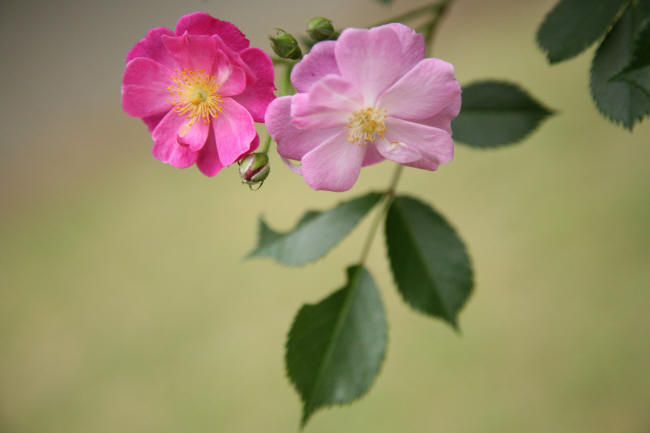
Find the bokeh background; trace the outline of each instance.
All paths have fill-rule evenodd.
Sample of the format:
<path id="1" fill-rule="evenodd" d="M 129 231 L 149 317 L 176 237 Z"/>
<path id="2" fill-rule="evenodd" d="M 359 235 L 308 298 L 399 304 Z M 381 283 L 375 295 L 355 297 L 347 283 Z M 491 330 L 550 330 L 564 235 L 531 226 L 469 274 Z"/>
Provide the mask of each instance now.
<path id="1" fill-rule="evenodd" d="M 234 167 L 209 180 L 195 169 L 177 170 L 150 157 L 151 139 L 143 124 L 121 112 L 119 90 L 125 52 L 153 26 L 173 26 L 180 15 L 200 9 L 237 24 L 256 45 L 267 48 L 266 36 L 275 26 L 299 33 L 310 16 L 328 15 L 338 27 L 367 26 L 424 3 L 413 0 L 397 0 L 389 6 L 367 0 L 311 0 L 271 2 L 258 0 L 38 1 L 3 0 L 0 4 L 0 128 L 2 132 L 0 151 L 0 431 L 4 433 L 227 432 L 296 432 L 300 410 L 299 399 L 284 375 L 283 350 L 286 332 L 300 304 L 317 301 L 344 282 L 344 267 L 357 259 L 368 220 L 322 261 L 292 270 L 265 260 L 241 260 L 255 241 L 257 215 L 263 212 L 274 227 L 288 229 L 307 208 L 326 208 L 340 200 L 386 184 L 393 168 L 387 162 L 365 169 L 353 191 L 343 194 L 312 191 L 274 157 L 271 178 L 258 193 L 241 186 Z M 555 0 L 457 0 L 439 31 L 434 54 L 454 63 L 461 83 L 491 77 L 517 82 L 558 113 L 519 146 L 493 151 L 475 151 L 458 145 L 455 160 L 435 173 L 407 170 L 398 189 L 429 201 L 455 225 L 470 249 L 476 272 L 476 290 L 460 317 L 462 334 L 410 310 L 400 300 L 389 274 L 383 241 L 377 240 L 368 265 L 382 291 L 390 325 L 388 354 L 382 372 L 368 395 L 352 406 L 317 412 L 306 432 L 430 433 L 611 432 L 646 433 L 650 427 L 650 205 L 650 121 L 636 128 L 632 134 L 604 120 L 595 110 L 588 91 L 589 53 L 551 68 L 534 44 L 534 31 Z"/>

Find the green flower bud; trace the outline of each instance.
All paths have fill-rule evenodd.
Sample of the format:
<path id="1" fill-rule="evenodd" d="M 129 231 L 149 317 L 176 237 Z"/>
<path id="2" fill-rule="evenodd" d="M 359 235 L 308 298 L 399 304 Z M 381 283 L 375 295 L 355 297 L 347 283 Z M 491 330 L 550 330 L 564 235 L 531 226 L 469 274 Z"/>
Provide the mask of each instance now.
<path id="1" fill-rule="evenodd" d="M 276 29 L 276 34 L 272 36 L 268 36 L 271 42 L 271 46 L 274 51 L 279 57 L 288 59 L 299 60 L 302 56 L 302 52 L 295 37 L 281 29 Z"/>
<path id="2" fill-rule="evenodd" d="M 239 169 L 242 180 L 242 182 L 248 185 L 252 190 L 255 185 L 259 189 L 270 173 L 270 168 L 268 156 L 264 153 L 253 153 L 246 156 L 246 157 L 239 161 Z"/>
<path id="3" fill-rule="evenodd" d="M 307 34 L 315 41 L 321 41 L 331 39 L 335 39 L 335 36 L 338 36 L 336 31 L 334 29 L 331 20 L 323 17 L 315 17 L 310 20 L 307 27 Z"/>

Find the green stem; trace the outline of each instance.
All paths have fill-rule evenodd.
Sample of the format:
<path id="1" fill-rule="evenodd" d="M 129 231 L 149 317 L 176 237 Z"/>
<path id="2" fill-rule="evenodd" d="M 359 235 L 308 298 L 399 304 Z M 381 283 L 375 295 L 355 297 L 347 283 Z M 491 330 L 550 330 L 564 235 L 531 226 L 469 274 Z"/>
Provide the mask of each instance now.
<path id="1" fill-rule="evenodd" d="M 437 4 L 434 12 L 434 16 L 431 21 L 424 30 L 424 35 L 425 41 L 427 48 L 427 55 L 431 56 L 433 44 L 435 33 L 439 24 L 446 14 L 447 11 L 453 0 L 444 0 Z"/>
<path id="2" fill-rule="evenodd" d="M 291 77 L 291 72 L 293 68 L 293 64 L 287 64 L 284 68 L 279 88 L 279 95 L 277 96 L 282 96 L 291 95 L 295 94 L 295 90 L 291 82 L 290 75 Z"/>
<path id="3" fill-rule="evenodd" d="M 401 22 L 410 20 L 418 17 L 428 12 L 432 12 L 439 5 L 440 1 L 438 1 L 419 7 L 407 12 L 376 24 L 370 27 L 378 26 L 395 22 Z"/>
<path id="4" fill-rule="evenodd" d="M 395 189 L 403 171 L 403 166 L 398 164 L 395 169 L 389 185 L 385 192 L 384 199 L 381 209 L 376 214 L 373 220 L 369 231 L 363 246 L 359 264 L 363 265 L 369 253 L 377 231 L 391 204 L 395 194 Z"/>
<path id="5" fill-rule="evenodd" d="M 272 139 L 270 135 L 267 135 L 267 136 L 263 145 L 261 149 L 256 153 L 260 153 L 267 154 L 269 150 Z"/>
<path id="6" fill-rule="evenodd" d="M 296 64 L 297 62 L 296 60 L 286 59 L 273 56 L 272 61 L 274 65 L 288 65 L 292 66 Z"/>

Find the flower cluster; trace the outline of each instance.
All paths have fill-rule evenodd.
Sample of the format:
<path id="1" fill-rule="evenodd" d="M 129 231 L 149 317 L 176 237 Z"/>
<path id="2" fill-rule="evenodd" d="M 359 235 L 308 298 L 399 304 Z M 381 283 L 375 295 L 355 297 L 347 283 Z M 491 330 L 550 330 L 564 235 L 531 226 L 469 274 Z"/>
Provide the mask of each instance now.
<path id="1" fill-rule="evenodd" d="M 198 12 L 180 18 L 175 33 L 166 28 L 154 28 L 128 53 L 122 88 L 122 106 L 128 114 L 142 118 L 152 132 L 154 157 L 181 169 L 196 164 L 205 175 L 213 176 L 224 167 L 242 159 L 256 149 L 259 141 L 253 122 L 265 122 L 269 133 L 278 144 L 277 151 L 292 169 L 303 176 L 308 185 L 317 190 L 346 191 L 354 185 L 362 167 L 387 159 L 412 167 L 433 170 L 453 159 L 451 120 L 459 114 L 462 90 L 454 77 L 454 67 L 443 60 L 425 57 L 424 38 L 405 25 L 394 23 L 370 29 L 346 29 L 339 36 L 322 17 L 309 29 L 318 36 L 337 38 L 316 43 L 311 50 L 292 70 L 291 82 L 299 93 L 275 99 L 272 62 L 268 55 L 258 48 L 250 48 L 247 38 L 232 24 Z M 330 32 L 323 36 L 321 26 Z"/>
<path id="2" fill-rule="evenodd" d="M 270 135 L 277 141 L 279 154 L 289 160 L 299 161 L 300 165 L 290 165 L 313 188 L 319 190 L 342 191 L 350 189 L 356 181 L 362 167 L 388 159 L 404 165 L 430 170 L 450 161 L 453 156 L 450 121 L 458 115 L 461 103 L 461 87 L 455 79 L 453 65 L 439 59 L 425 58 L 424 38 L 405 25 L 394 23 L 370 29 L 345 29 L 337 40 L 320 42 L 292 69 L 291 80 L 299 94 L 277 98 L 269 107 L 265 119 Z"/>
<path id="3" fill-rule="evenodd" d="M 203 12 L 198 12 L 181 17 L 174 32 L 164 27 L 154 28 L 129 51 L 123 77 L 122 94 L 122 106 L 127 114 L 141 118 L 152 132 L 154 158 L 182 169 L 195 164 L 207 176 L 214 176 L 225 166 L 232 164 L 254 150 L 260 144 L 253 122 L 263 122 L 266 109 L 275 96 L 273 65 L 268 55 L 258 48 L 249 47 L 249 42 L 239 29 L 231 23 L 218 20 Z"/>

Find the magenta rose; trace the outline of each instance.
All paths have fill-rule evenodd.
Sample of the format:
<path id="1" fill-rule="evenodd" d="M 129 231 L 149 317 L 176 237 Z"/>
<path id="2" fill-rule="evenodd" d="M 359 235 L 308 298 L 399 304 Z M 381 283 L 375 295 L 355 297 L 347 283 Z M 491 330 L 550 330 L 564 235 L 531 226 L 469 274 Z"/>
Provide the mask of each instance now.
<path id="1" fill-rule="evenodd" d="M 225 166 L 232 164 L 256 148 L 259 142 L 253 122 L 263 122 L 267 106 L 274 99 L 273 66 L 270 58 L 263 50 L 249 46 L 249 42 L 241 31 L 231 23 L 218 20 L 203 12 L 196 12 L 179 18 L 175 32 L 163 27 L 154 28 L 128 52 L 122 85 L 122 107 L 127 114 L 141 118 L 152 133 L 154 158 L 182 169 L 195 164 L 206 176 L 214 176 Z"/>

